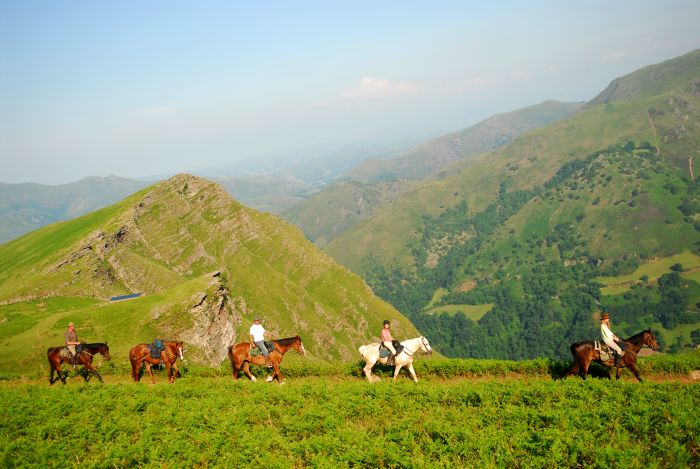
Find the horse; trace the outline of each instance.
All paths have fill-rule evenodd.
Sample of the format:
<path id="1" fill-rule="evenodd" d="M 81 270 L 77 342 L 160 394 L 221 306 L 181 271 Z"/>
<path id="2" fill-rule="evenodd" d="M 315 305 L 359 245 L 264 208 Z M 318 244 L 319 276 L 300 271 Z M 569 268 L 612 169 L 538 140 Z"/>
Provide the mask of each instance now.
<path id="1" fill-rule="evenodd" d="M 93 356 L 98 353 L 102 355 L 105 360 L 110 360 L 109 348 L 106 343 L 91 343 L 89 344 L 80 344 L 81 351 L 76 358 L 76 365 L 82 365 L 84 372 L 83 377 L 86 382 L 89 382 L 90 373 L 94 374 L 103 384 L 103 380 L 92 364 Z M 49 381 L 51 386 L 59 378 L 65 386 L 68 372 L 63 373 L 61 370 L 61 363 L 72 363 L 70 357 L 62 356 L 61 352 L 66 346 L 50 347 L 47 351 L 47 357 L 50 367 L 50 374 Z M 54 379 L 54 373 L 58 376 Z"/>
<path id="2" fill-rule="evenodd" d="M 588 373 L 589 366 L 591 361 L 595 361 L 608 367 L 608 377 L 611 378 L 609 368 L 614 366 L 614 359 L 611 358 L 605 361 L 601 360 L 600 351 L 595 349 L 594 342 L 590 340 L 571 344 L 570 349 L 574 359 L 574 365 L 567 375 L 579 375 L 585 380 Z M 625 340 L 625 353 L 621 360 L 621 364 L 616 370 L 616 379 L 619 379 L 621 370 L 625 366 L 630 369 L 639 382 L 643 382 L 636 367 L 637 355 L 642 346 L 647 346 L 656 351 L 660 348 L 654 335 L 651 330 L 645 330 Z"/>
<path id="3" fill-rule="evenodd" d="M 250 372 L 250 364 L 262 366 L 266 366 L 266 361 L 263 355 L 259 355 L 251 356 L 250 352 L 252 347 L 251 342 L 242 342 L 230 346 L 228 350 L 228 355 L 231 362 L 234 380 L 238 379 L 239 372 L 242 370 L 249 379 L 253 381 L 257 381 L 256 377 Z M 298 335 L 294 337 L 272 340 L 274 346 L 268 356 L 270 362 L 274 370 L 272 375 L 270 375 L 266 378 L 266 382 L 270 382 L 277 377 L 279 384 L 284 384 L 284 380 L 280 370 L 280 364 L 285 353 L 290 349 L 294 349 L 301 355 L 305 355 L 305 350 L 301 339 Z"/>
<path id="4" fill-rule="evenodd" d="M 406 365 L 415 383 L 419 382 L 413 366 L 413 360 L 414 354 L 420 350 L 425 353 L 432 354 L 432 349 L 426 337 L 421 336 L 416 338 L 411 339 L 401 342 L 403 348 L 394 358 L 394 363 L 395 367 L 393 379 L 394 383 L 402 366 Z M 378 343 L 371 343 L 373 344 L 363 345 L 358 349 L 365 363 L 363 370 L 367 378 L 370 383 L 380 379 L 378 376 L 372 375 L 372 369 L 378 361 L 383 364 L 387 365 L 388 357 L 380 357 L 379 350 L 382 344 Z"/>
<path id="5" fill-rule="evenodd" d="M 176 362 L 178 357 L 184 361 L 183 350 L 183 342 L 179 341 L 169 341 L 163 340 L 162 342 L 165 348 L 160 354 L 160 358 L 152 358 L 150 350 L 146 349 L 149 344 L 143 343 L 135 345 L 129 352 L 129 357 L 132 368 L 132 377 L 135 382 L 140 382 L 140 377 L 139 373 L 143 363 L 154 385 L 155 381 L 151 366 L 160 364 L 161 360 L 165 363 L 168 376 L 168 380 L 170 384 L 174 384 L 176 372 L 179 376 L 179 370 Z M 173 367 L 175 372 L 173 374 Z"/>

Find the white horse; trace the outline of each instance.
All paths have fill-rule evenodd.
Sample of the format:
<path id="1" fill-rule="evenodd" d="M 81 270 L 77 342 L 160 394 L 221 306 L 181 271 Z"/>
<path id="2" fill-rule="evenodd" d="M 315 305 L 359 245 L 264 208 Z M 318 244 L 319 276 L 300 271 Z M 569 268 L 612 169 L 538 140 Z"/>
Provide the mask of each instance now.
<path id="1" fill-rule="evenodd" d="M 432 349 L 426 337 L 421 336 L 417 338 L 411 339 L 401 342 L 404 347 L 394 358 L 395 369 L 393 378 L 394 382 L 400 370 L 403 366 L 407 366 L 414 381 L 418 382 L 412 362 L 414 354 L 420 350 L 428 354 L 432 353 Z M 370 382 L 379 381 L 380 377 L 372 375 L 372 369 L 377 361 L 386 365 L 389 357 L 380 357 L 379 351 L 381 344 L 377 343 L 362 346 L 358 349 L 366 364 L 363 369 L 364 373 Z"/>

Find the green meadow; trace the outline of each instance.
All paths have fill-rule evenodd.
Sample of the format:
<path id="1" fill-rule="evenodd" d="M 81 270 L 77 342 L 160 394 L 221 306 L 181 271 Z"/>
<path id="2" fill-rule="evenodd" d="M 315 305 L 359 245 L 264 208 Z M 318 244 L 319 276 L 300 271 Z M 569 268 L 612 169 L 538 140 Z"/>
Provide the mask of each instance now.
<path id="1" fill-rule="evenodd" d="M 649 282 L 654 282 L 662 275 L 669 272 L 671 267 L 676 264 L 681 264 L 685 272 L 682 276 L 696 281 L 700 280 L 700 272 L 695 269 L 700 268 L 700 257 L 688 251 L 685 251 L 680 254 L 654 259 L 639 266 L 634 272 L 630 274 L 612 277 L 599 277 L 595 280 L 606 286 L 600 289 L 603 295 L 612 295 L 623 293 L 636 283 L 640 283 L 640 278 L 646 275 Z"/>
<path id="2" fill-rule="evenodd" d="M 304 366 L 292 367 L 286 385 L 234 381 L 228 376 L 205 376 L 193 369 L 169 386 L 161 372 L 156 386 L 130 383 L 122 376 L 106 376 L 106 384 L 84 383 L 78 378 L 69 380 L 68 386 L 50 386 L 26 380 L 0 382 L 0 463 L 4 467 L 50 467 L 54 466 L 121 467 L 249 466 L 282 467 L 579 467 L 587 466 L 690 467 L 700 462 L 700 420 L 692 409 L 700 408 L 700 385 L 684 383 L 679 374 L 640 384 L 628 379 L 617 381 L 571 378 L 556 381 L 541 372 L 547 369 L 546 363 L 529 363 L 531 375 L 508 372 L 513 363 L 456 363 L 456 369 L 435 372 L 439 364 L 453 361 L 435 360 L 432 368 L 419 367 L 420 382 L 416 385 L 403 375 L 395 384 L 387 379 L 371 385 L 356 375 L 356 366 L 327 366 L 323 369 L 305 369 L 320 374 L 303 376 Z M 469 375 L 469 369 L 483 375 Z"/>

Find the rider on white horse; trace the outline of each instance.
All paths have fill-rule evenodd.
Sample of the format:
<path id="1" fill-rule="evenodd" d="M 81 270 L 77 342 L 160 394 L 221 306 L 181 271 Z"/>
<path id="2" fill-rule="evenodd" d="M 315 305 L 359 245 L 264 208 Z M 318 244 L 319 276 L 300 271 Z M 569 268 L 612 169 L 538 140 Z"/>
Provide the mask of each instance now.
<path id="1" fill-rule="evenodd" d="M 393 364 L 393 361 L 396 354 L 396 351 L 393 345 L 393 338 L 390 331 L 390 320 L 384 320 L 382 329 L 381 334 L 381 339 L 384 346 L 389 350 L 391 354 L 388 359 L 387 363 L 390 365 Z"/>

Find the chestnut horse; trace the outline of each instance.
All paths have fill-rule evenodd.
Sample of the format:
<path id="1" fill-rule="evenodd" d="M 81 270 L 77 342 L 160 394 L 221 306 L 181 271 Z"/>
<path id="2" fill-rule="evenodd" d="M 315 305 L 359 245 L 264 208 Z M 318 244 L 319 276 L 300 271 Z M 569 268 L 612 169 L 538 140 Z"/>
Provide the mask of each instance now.
<path id="1" fill-rule="evenodd" d="M 600 351 L 594 349 L 594 341 L 589 340 L 572 344 L 570 349 L 574 359 L 574 365 L 567 375 L 572 375 L 577 374 L 585 380 L 588 373 L 589 366 L 591 361 L 595 361 L 608 367 L 608 375 L 610 378 L 609 368 L 615 365 L 613 357 L 606 361 L 602 361 L 600 355 Z M 637 355 L 642 346 L 647 346 L 656 351 L 660 348 L 655 337 L 651 330 L 646 330 L 625 340 L 624 341 L 626 349 L 620 365 L 616 370 L 616 379 L 619 379 L 621 370 L 625 366 L 630 369 L 636 378 L 641 382 L 642 380 L 636 367 Z"/>
<path id="2" fill-rule="evenodd" d="M 266 362 L 265 358 L 262 354 L 253 356 L 250 353 L 252 346 L 251 342 L 241 342 L 229 347 L 228 354 L 231 362 L 233 373 L 233 378 L 238 379 L 239 372 L 242 370 L 248 378 L 253 381 L 257 381 L 256 377 L 250 372 L 250 364 L 265 366 Z M 284 383 L 283 377 L 280 371 L 280 364 L 285 353 L 290 349 L 296 350 L 299 354 L 304 355 L 305 351 L 302 341 L 298 335 L 294 337 L 281 339 L 271 341 L 274 345 L 268 356 L 271 364 L 274 370 L 273 374 L 267 377 L 266 382 L 270 382 L 276 377 L 281 385 Z"/>
<path id="3" fill-rule="evenodd" d="M 84 371 L 83 378 L 87 383 L 89 380 L 89 373 L 93 373 L 98 378 L 100 382 L 103 382 L 102 378 L 92 364 L 93 356 L 98 353 L 102 355 L 105 360 L 110 360 L 109 348 L 106 343 L 93 343 L 89 344 L 81 344 L 81 353 L 76 356 L 76 365 L 82 365 Z M 63 373 L 61 370 L 61 363 L 71 363 L 71 358 L 61 355 L 61 351 L 67 347 L 61 346 L 59 347 L 52 347 L 47 350 L 47 356 L 51 370 L 49 380 L 51 386 L 59 378 L 65 386 L 68 372 Z M 56 372 L 57 378 L 53 377 Z"/>
<path id="4" fill-rule="evenodd" d="M 165 350 L 161 351 L 159 358 L 152 358 L 150 350 L 146 349 L 149 344 L 144 343 L 138 344 L 130 350 L 129 355 L 132 368 L 132 377 L 135 382 L 139 382 L 141 378 L 139 374 L 142 364 L 144 364 L 153 384 L 155 384 L 154 376 L 151 367 L 153 365 L 159 365 L 161 361 L 166 365 L 169 383 L 174 383 L 175 379 L 175 373 L 179 374 L 179 372 L 176 361 L 178 357 L 184 361 L 183 350 L 183 342 L 179 341 L 170 341 L 162 340 Z M 174 374 L 172 368 L 174 368 Z"/>

